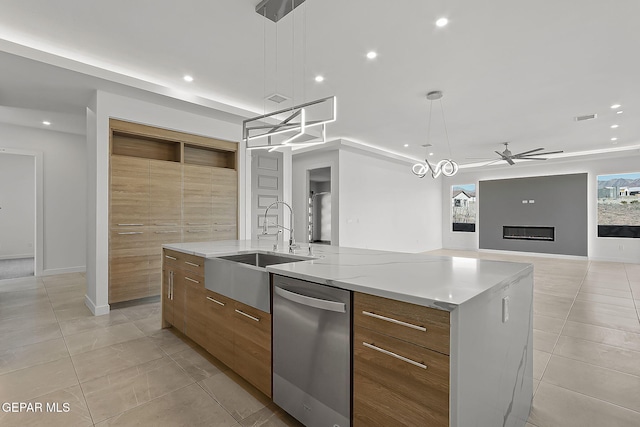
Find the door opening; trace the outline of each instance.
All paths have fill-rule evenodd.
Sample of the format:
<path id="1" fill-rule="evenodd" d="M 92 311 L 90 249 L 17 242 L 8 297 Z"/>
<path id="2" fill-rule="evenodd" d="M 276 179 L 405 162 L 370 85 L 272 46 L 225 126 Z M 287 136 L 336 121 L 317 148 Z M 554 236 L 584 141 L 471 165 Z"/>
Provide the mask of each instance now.
<path id="1" fill-rule="evenodd" d="M 307 217 L 308 215 L 308 241 L 311 243 L 326 244 L 331 245 L 331 167 L 325 167 L 308 171 L 309 189 Z"/>

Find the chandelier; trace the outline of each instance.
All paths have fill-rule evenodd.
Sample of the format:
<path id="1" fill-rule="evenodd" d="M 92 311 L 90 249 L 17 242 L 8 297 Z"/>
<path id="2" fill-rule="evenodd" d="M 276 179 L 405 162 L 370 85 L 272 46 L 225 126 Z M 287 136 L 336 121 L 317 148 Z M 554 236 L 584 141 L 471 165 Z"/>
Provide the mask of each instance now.
<path id="1" fill-rule="evenodd" d="M 438 178 L 441 174 L 449 177 L 454 175 L 458 172 L 459 168 L 458 164 L 450 158 L 448 159 L 444 159 L 434 164 L 433 164 L 428 161 L 428 152 L 424 163 L 417 163 L 413 165 L 412 170 L 413 173 L 421 179 L 430 174 L 433 179 Z M 428 149 L 432 144 L 429 143 L 431 128 L 433 101 L 438 100 L 440 103 L 445 134 L 450 156 L 451 157 L 451 151 L 446 124 L 444 116 L 444 111 L 441 100 L 443 96 L 442 91 L 432 91 L 427 94 L 427 98 L 430 102 L 427 137 L 427 144 L 422 145 Z"/>

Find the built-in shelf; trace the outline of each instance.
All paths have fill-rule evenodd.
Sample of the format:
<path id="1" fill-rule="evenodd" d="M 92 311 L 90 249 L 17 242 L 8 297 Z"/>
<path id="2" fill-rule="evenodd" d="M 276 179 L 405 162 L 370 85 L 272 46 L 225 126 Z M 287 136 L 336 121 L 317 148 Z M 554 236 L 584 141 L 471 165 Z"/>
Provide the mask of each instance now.
<path id="1" fill-rule="evenodd" d="M 175 162 L 180 162 L 180 152 L 181 148 L 179 142 L 163 140 L 155 138 L 136 135 L 126 134 L 113 131 L 111 150 L 112 154 L 135 157 Z"/>
<path id="2" fill-rule="evenodd" d="M 236 165 L 236 152 L 217 149 L 215 148 L 189 144 L 184 143 L 184 163 L 198 165 L 224 168 L 235 169 Z"/>

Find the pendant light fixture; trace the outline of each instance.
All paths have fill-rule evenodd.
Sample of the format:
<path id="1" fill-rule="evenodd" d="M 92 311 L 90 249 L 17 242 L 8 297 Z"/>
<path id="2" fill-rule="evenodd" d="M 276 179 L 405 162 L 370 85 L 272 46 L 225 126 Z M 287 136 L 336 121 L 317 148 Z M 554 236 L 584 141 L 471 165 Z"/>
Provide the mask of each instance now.
<path id="1" fill-rule="evenodd" d="M 430 102 L 427 137 L 427 144 L 422 145 L 426 148 L 427 153 L 424 163 L 417 163 L 413 165 L 412 170 L 413 173 L 420 178 L 424 178 L 429 173 L 433 179 L 438 178 L 441 174 L 447 176 L 453 176 L 458 172 L 459 168 L 458 164 L 450 158 L 448 159 L 444 159 L 435 164 L 431 164 L 428 159 L 429 152 L 429 147 L 433 145 L 429 143 L 430 138 L 433 101 L 440 101 L 440 106 L 442 114 L 444 129 L 450 157 L 452 157 L 451 147 L 450 145 L 442 103 L 442 99 L 443 95 L 442 91 L 432 91 L 427 94 L 427 98 Z"/>
<path id="2" fill-rule="evenodd" d="M 284 147 L 298 148 L 326 143 L 326 125 L 335 121 L 337 117 L 336 112 L 337 103 L 335 95 L 304 103 L 270 113 L 251 118 L 243 121 L 242 137 L 248 150 L 259 149 L 267 149 L 271 151 Z M 256 11 L 266 20 L 274 21 L 277 25 L 278 21 L 304 2 L 304 0 L 264 0 L 256 6 Z M 292 16 L 292 91 L 292 103 L 295 102 L 294 54 L 295 38 L 295 16 Z M 303 29 L 303 35 L 306 41 L 306 14 L 305 16 L 305 25 Z M 306 59 L 303 57 L 303 74 L 306 69 Z M 309 133 L 309 129 L 319 129 L 315 134 Z M 307 75 L 302 75 L 303 86 Z"/>

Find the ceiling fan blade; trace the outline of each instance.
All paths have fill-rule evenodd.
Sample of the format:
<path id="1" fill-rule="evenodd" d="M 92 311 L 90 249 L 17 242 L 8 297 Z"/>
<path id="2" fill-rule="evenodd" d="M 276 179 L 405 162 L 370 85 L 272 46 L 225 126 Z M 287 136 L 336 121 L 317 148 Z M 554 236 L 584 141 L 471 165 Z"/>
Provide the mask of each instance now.
<path id="1" fill-rule="evenodd" d="M 497 151 L 493 151 L 497 154 L 501 157 L 501 158 L 506 159 L 506 156 L 502 153 Z"/>
<path id="2" fill-rule="evenodd" d="M 525 157 L 521 159 L 528 160 L 548 160 L 547 158 L 533 157 Z"/>
<path id="3" fill-rule="evenodd" d="M 559 151 L 545 152 L 544 152 L 533 154 L 534 156 L 541 155 L 547 155 L 552 154 L 563 153 L 563 150 L 557 150 Z"/>
<path id="4" fill-rule="evenodd" d="M 502 159 L 497 159 L 499 160 L 490 161 L 492 162 L 487 163 L 484 165 L 482 166 L 488 166 L 498 162 L 502 161 Z"/>
<path id="5" fill-rule="evenodd" d="M 523 152 L 517 154 L 517 156 L 526 155 L 530 153 L 533 153 L 539 151 L 544 150 L 544 148 L 538 148 L 536 149 Z"/>
<path id="6" fill-rule="evenodd" d="M 511 165 L 515 165 L 515 163 L 512 159 L 511 157 L 504 157 L 504 161 L 505 160 Z"/>

